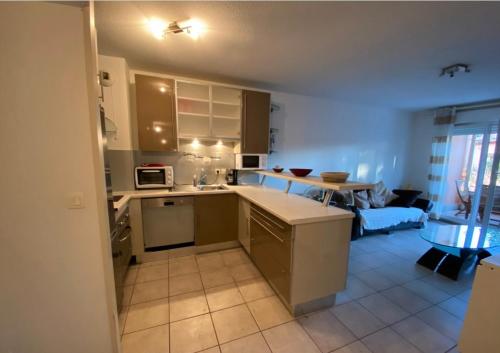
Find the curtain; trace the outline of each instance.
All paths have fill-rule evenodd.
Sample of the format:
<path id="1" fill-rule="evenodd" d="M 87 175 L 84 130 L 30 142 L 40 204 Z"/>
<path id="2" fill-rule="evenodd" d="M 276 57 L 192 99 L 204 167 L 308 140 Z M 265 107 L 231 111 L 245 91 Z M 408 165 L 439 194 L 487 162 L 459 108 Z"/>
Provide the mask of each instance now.
<path id="1" fill-rule="evenodd" d="M 434 205 L 430 215 L 432 218 L 439 219 L 443 209 L 443 199 L 445 195 L 446 181 L 446 177 L 449 155 L 449 151 L 451 143 L 451 131 L 456 118 L 455 109 L 447 109 L 436 110 L 434 121 L 434 136 L 432 140 L 432 153 L 430 157 L 430 162 L 428 178 L 428 199 L 432 201 Z"/>

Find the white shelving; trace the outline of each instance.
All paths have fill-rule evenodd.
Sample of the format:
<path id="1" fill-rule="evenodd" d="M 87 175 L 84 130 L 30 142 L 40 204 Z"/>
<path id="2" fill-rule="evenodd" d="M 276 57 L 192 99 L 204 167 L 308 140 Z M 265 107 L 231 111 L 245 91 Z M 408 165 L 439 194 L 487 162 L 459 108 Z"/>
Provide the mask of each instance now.
<path id="1" fill-rule="evenodd" d="M 178 135 L 180 139 L 192 138 L 217 139 L 226 139 L 239 140 L 241 127 L 241 90 L 233 88 L 207 83 L 184 81 L 176 81 L 177 93 L 177 103 Z"/>

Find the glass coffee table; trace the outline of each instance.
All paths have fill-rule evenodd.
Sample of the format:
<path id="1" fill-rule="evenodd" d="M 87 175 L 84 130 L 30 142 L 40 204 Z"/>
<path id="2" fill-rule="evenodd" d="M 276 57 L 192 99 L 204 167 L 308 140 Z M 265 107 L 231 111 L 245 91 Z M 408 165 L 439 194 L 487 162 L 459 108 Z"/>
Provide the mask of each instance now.
<path id="1" fill-rule="evenodd" d="M 462 266 L 465 261 L 472 256 L 477 256 L 477 261 L 492 255 L 487 250 L 495 247 L 500 246 L 500 229 L 493 227 L 489 228 L 483 237 L 480 236 L 481 231 L 481 227 L 475 227 L 472 236 L 468 240 L 466 237 L 468 226 L 464 225 L 441 225 L 434 227 L 425 229 L 420 232 L 420 236 L 425 240 L 432 244 L 433 247 L 424 254 L 417 262 L 419 264 L 456 281 Z"/>

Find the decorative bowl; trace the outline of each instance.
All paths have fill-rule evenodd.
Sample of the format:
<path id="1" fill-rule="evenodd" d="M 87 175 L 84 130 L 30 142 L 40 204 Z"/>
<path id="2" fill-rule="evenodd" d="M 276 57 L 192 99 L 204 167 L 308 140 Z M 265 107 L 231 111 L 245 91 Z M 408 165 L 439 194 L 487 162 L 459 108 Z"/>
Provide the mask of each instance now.
<path id="1" fill-rule="evenodd" d="M 312 169 L 296 168 L 291 168 L 289 169 L 291 173 L 298 177 L 304 177 L 311 173 L 312 171 Z"/>
<path id="2" fill-rule="evenodd" d="M 351 173 L 341 172 L 321 172 L 320 175 L 324 182 L 328 182 L 345 183 L 349 177 Z"/>
<path id="3" fill-rule="evenodd" d="M 283 168 L 275 168 L 277 167 L 273 168 L 273 171 L 276 173 L 280 173 L 285 169 Z"/>

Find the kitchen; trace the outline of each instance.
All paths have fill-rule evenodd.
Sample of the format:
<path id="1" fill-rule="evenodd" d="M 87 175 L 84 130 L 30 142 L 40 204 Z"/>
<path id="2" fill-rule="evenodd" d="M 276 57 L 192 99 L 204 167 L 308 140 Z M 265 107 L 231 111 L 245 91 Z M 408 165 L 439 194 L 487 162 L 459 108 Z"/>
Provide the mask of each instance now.
<path id="1" fill-rule="evenodd" d="M 274 103 L 271 93 L 250 87 L 175 75 L 167 72 L 130 68 L 127 58 L 100 54 L 99 61 L 108 153 L 117 223 L 128 223 L 126 236 L 116 235 L 115 283 L 122 338 L 127 343 L 141 330 L 173 321 L 172 316 L 147 323 L 135 323 L 140 305 L 146 303 L 161 305 L 166 298 L 173 300 L 204 288 L 213 291 L 218 289 L 210 279 L 213 275 L 224 293 L 227 285 L 263 276 L 281 302 L 276 301 L 263 311 L 280 311 L 284 317 L 292 317 L 332 306 L 335 302 L 335 294 L 345 289 L 352 217 L 352 213 L 289 192 L 291 184 L 309 184 L 326 189 L 366 189 L 372 185 L 359 183 L 323 183 L 320 178 L 301 178 L 280 170 L 266 174 L 269 152 L 275 150 L 276 129 L 271 127 L 272 114 L 281 108 Z M 244 263 L 223 273 L 217 267 L 211 271 L 197 270 L 196 261 L 219 254 L 224 258 L 224 251 L 233 251 L 244 259 Z M 286 190 L 264 187 L 264 180 L 278 176 L 287 179 Z M 174 261 L 185 262 L 186 269 L 171 273 Z M 230 301 L 219 307 L 225 309 L 232 306 Z M 126 265 L 132 261 L 133 265 L 127 274 Z M 165 33 L 168 39 L 179 34 Z M 126 244 L 127 250 L 119 250 Z M 153 310 L 148 307 L 141 311 Z"/>

